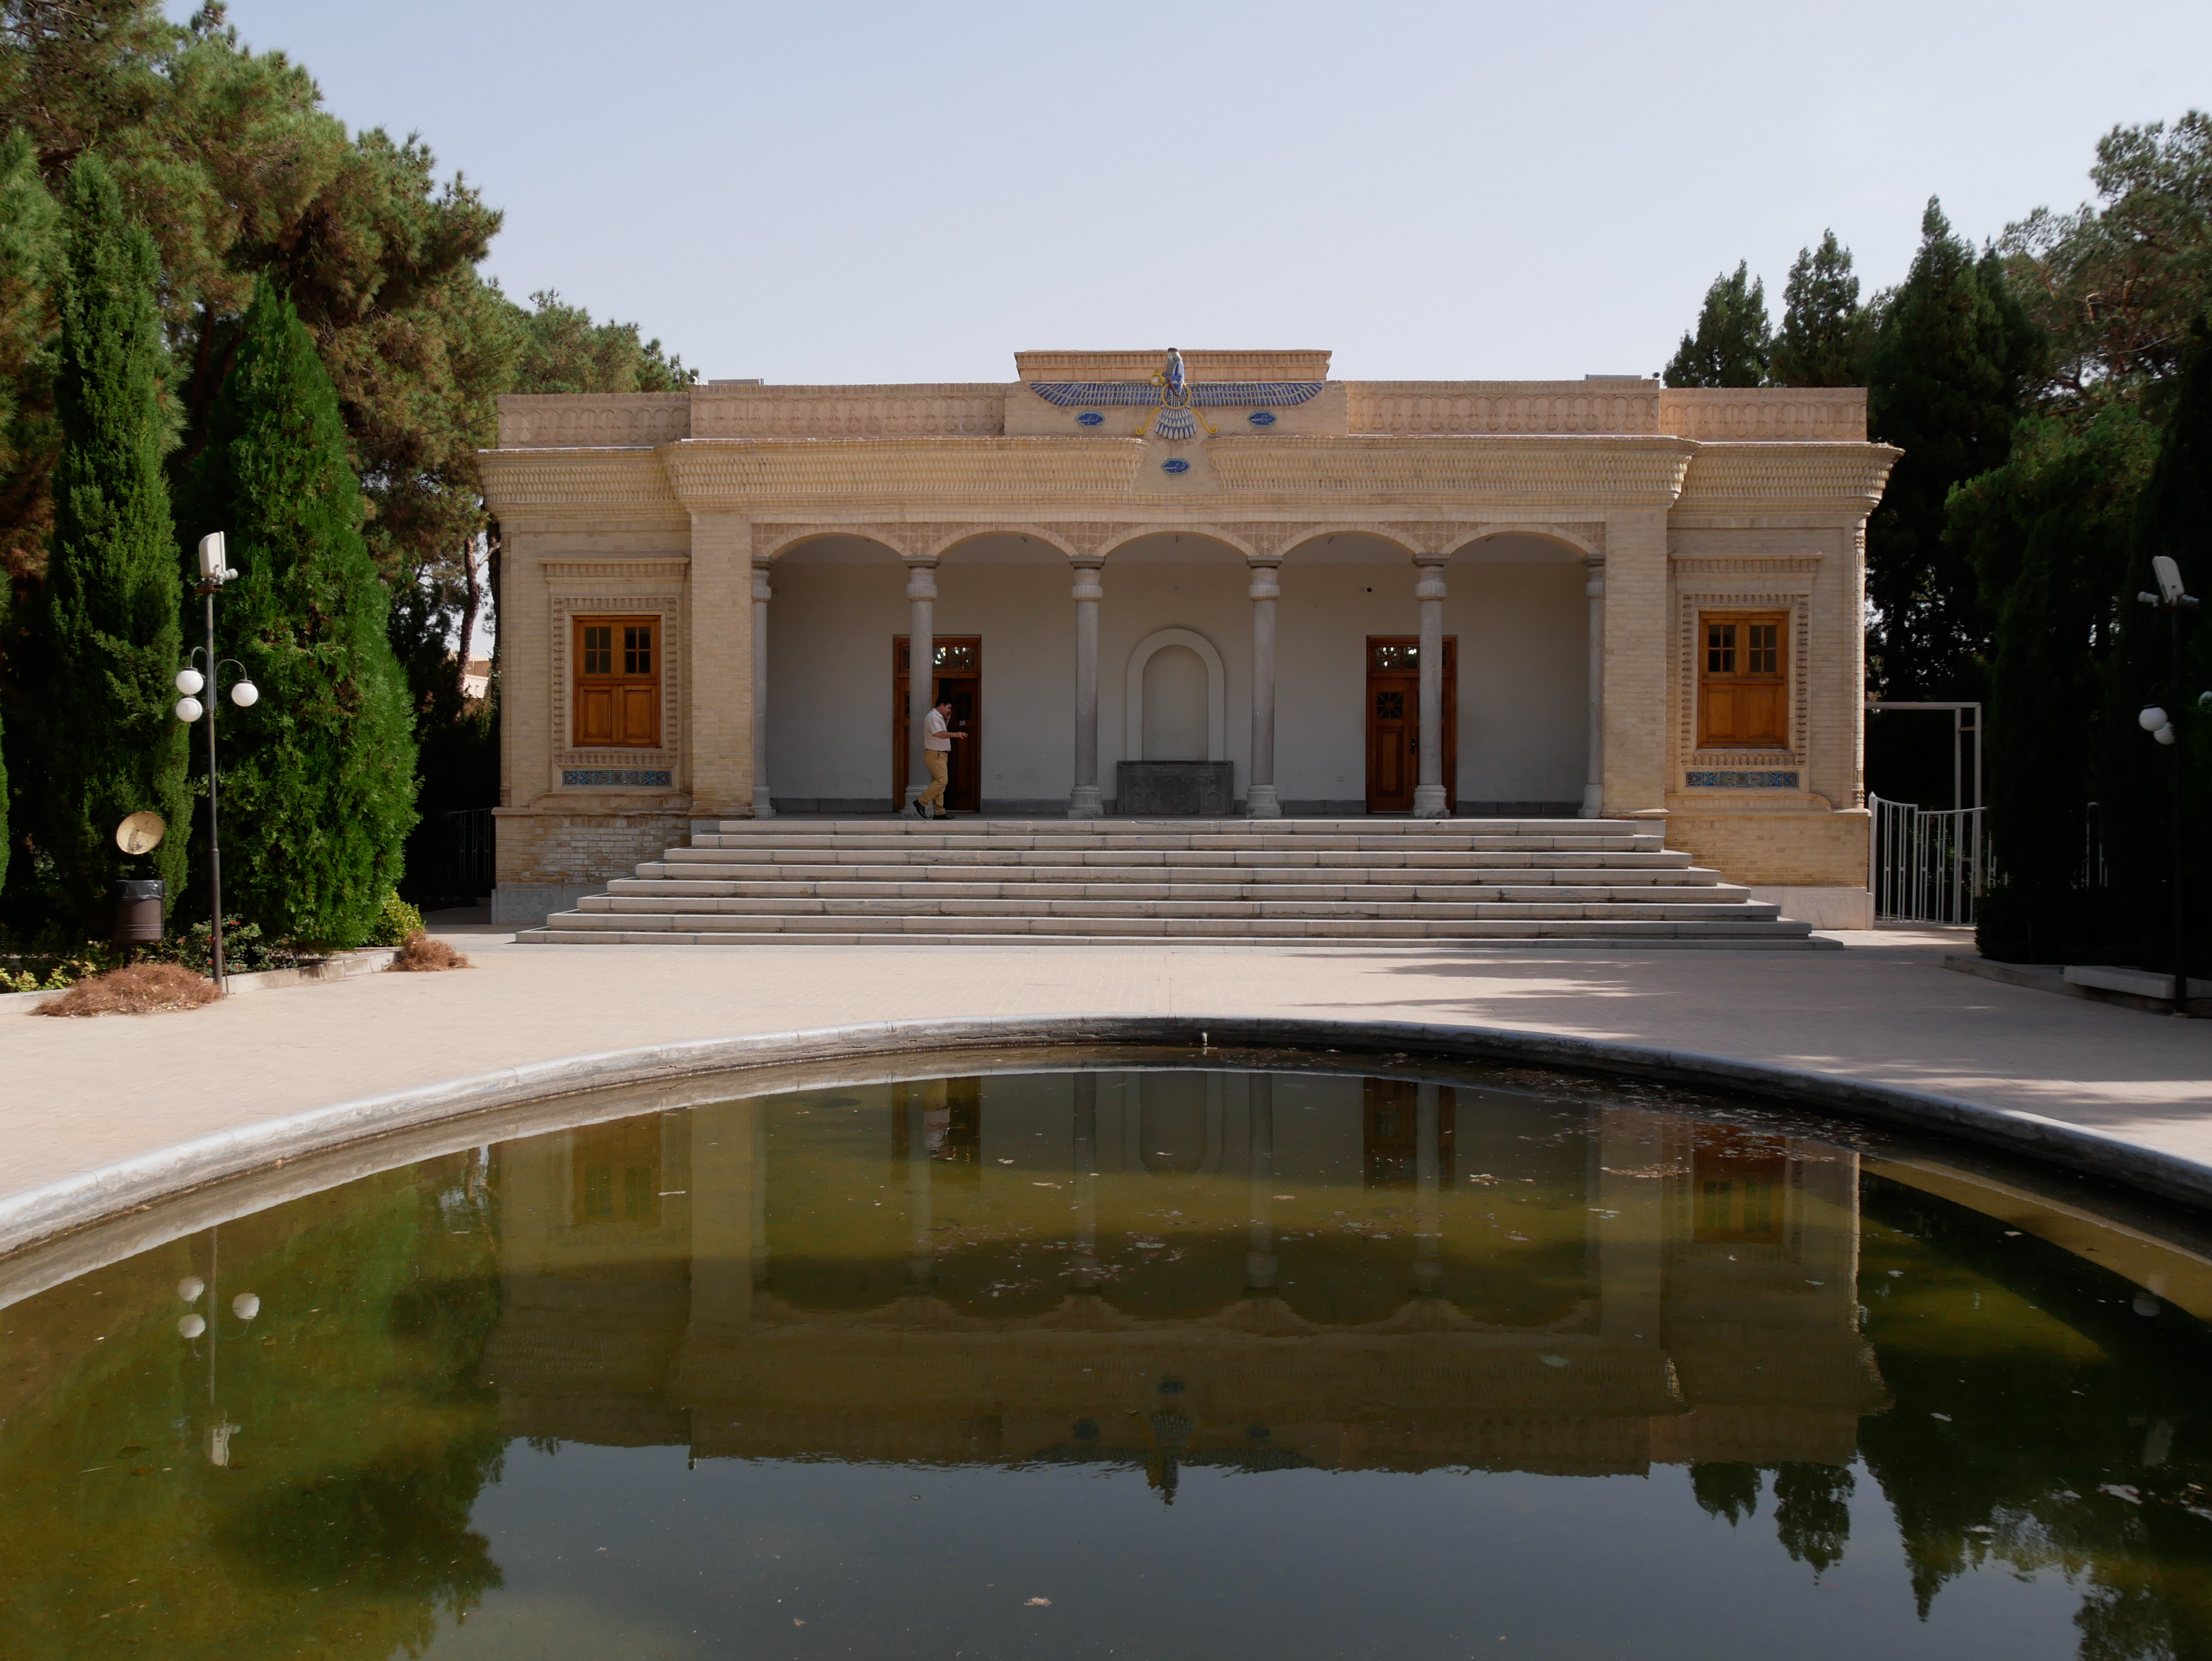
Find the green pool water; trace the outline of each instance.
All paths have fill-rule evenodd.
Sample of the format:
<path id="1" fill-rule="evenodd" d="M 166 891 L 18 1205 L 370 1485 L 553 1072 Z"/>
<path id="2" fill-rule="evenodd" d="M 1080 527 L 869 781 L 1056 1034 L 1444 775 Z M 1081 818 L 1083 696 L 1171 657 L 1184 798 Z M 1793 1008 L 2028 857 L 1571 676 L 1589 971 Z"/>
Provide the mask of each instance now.
<path id="1" fill-rule="evenodd" d="M 1743 1106 L 1519 1071 L 1324 1071 L 1279 1057 L 1235 1068 L 1099 1066 L 813 1088 L 662 1111 L 446 1153 L 192 1231 L 46 1288 L 0 1308 L 0 1629 L 14 1658 L 1395 1657 L 2196 1657 L 2212 1649 L 2212 1261 L 2195 1225 L 2041 1177 Z"/>

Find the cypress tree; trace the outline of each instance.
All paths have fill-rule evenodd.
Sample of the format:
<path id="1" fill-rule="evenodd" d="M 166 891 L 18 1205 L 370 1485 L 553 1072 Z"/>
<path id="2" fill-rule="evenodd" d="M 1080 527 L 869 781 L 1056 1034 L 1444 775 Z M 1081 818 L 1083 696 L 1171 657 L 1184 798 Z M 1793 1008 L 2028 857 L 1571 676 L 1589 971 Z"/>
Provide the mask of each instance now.
<path id="1" fill-rule="evenodd" d="M 1869 331 L 1866 312 L 1859 304 L 1860 284 L 1852 269 L 1852 256 L 1829 229 L 1818 249 L 1803 248 L 1792 264 L 1786 286 L 1784 322 L 1774 339 L 1767 371 L 1770 385 L 1800 388 L 1847 387 L 1862 384 Z"/>
<path id="2" fill-rule="evenodd" d="M 2006 291 L 2003 273 L 1994 257 L 1978 261 L 1971 246 L 1955 234 L 1933 197 L 1922 217 L 1922 242 L 1906 279 L 1886 306 L 1869 361 L 1869 424 L 1875 438 L 1904 449 L 1868 527 L 1868 593 L 1877 617 L 1870 629 L 1870 677 L 1883 696 L 1900 699 L 1972 696 L 1993 620 L 1983 607 L 1972 562 L 1945 537 L 1946 499 L 1954 486 L 2005 463 L 2023 389 L 2037 350 L 2037 337 Z"/>
<path id="3" fill-rule="evenodd" d="M 2106 661 L 2104 734 L 2095 751 L 2112 883 L 2134 930 L 2138 960 L 2152 967 L 2170 968 L 2172 830 L 2177 758 L 2138 726 L 2138 712 L 2154 700 L 2173 714 L 2182 745 L 2192 972 L 2202 974 L 2212 959 L 2212 837 L 2206 833 L 2212 806 L 2212 706 L 2197 701 L 2212 685 L 2212 632 L 2203 610 L 2184 614 L 2184 678 L 2178 688 L 2170 682 L 2170 615 L 2138 601 L 2138 593 L 2158 592 L 2151 560 L 2159 554 L 2176 559 L 2189 590 L 2202 600 L 2212 593 L 2212 332 L 2198 324 L 2150 478 L 2137 503 L 2131 553 L 2117 601 L 2117 640 Z"/>
<path id="4" fill-rule="evenodd" d="M 1734 274 L 1717 276 L 1705 296 L 1694 333 L 1685 333 L 1677 354 L 1664 373 L 1664 384 L 1671 387 L 1748 388 L 1764 384 L 1772 346 L 1772 329 L 1765 302 L 1763 281 L 1750 279 L 1747 262 L 1741 262 Z"/>
<path id="5" fill-rule="evenodd" d="M 124 816 L 151 808 L 175 829 L 152 859 L 173 890 L 184 865 L 189 818 L 184 727 L 173 717 L 174 677 L 181 664 L 180 589 L 163 459 L 167 436 L 161 399 L 165 368 L 156 299 L 157 254 L 148 234 L 126 221 L 114 181 L 98 157 L 87 155 L 69 175 L 56 407 L 62 441 L 54 483 L 54 520 L 48 571 L 46 640 L 38 677 L 44 715 L 37 738 L 43 841 L 65 898 L 89 927 L 100 926 L 110 912 L 106 885 L 119 869 L 112 835 Z"/>
<path id="6" fill-rule="evenodd" d="M 242 574 L 218 600 L 221 653 L 240 660 L 262 694 L 252 710 L 226 709 L 223 777 L 226 905 L 275 935 L 348 944 L 362 940 L 401 876 L 404 841 L 414 821 L 414 746 L 405 680 L 387 639 L 388 598 L 360 531 L 364 511 L 332 383 L 291 303 L 264 277 L 244 317 L 239 354 L 213 414 L 210 445 L 196 468 L 185 545 L 210 529 L 227 532 L 230 564 Z"/>

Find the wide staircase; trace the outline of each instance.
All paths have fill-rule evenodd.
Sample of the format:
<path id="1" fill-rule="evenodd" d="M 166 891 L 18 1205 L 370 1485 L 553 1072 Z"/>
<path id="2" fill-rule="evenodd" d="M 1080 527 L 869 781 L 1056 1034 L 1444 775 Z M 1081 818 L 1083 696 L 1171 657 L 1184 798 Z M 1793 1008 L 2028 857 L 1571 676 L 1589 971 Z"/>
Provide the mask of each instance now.
<path id="1" fill-rule="evenodd" d="M 887 944 L 1167 942 L 1818 948 L 1834 945 L 1664 845 L 1661 832 L 1640 822 L 1574 819 L 1036 820 L 978 818 L 925 822 L 887 817 L 867 820 L 747 819 L 723 823 L 516 938 L 542 943 Z"/>

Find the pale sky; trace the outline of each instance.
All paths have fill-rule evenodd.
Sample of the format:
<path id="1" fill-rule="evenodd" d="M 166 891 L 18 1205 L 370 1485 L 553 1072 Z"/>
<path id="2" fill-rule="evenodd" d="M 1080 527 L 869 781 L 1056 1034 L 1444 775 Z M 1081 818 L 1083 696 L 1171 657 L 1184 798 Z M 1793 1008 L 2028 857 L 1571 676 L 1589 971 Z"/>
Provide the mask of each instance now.
<path id="1" fill-rule="evenodd" d="M 657 336 L 706 375 L 798 382 L 1011 380 L 1017 348 L 1324 348 L 1346 378 L 1558 378 L 1656 370 L 1670 355 L 1714 275 L 1747 257 L 1777 317 L 1790 259 L 1831 226 L 1855 252 L 1869 292 L 1903 274 L 1929 194 L 1978 241 L 2037 205 L 2079 202 L 2100 133 L 2212 104 L 2212 4 L 2140 0 L 2120 13 L 2049 3 L 1862 6 L 1350 3 L 750 3 L 234 0 L 229 16 L 255 49 L 282 48 L 313 71 L 332 111 L 352 126 L 418 132 L 507 214 L 488 267 L 517 298 L 542 286 Z"/>

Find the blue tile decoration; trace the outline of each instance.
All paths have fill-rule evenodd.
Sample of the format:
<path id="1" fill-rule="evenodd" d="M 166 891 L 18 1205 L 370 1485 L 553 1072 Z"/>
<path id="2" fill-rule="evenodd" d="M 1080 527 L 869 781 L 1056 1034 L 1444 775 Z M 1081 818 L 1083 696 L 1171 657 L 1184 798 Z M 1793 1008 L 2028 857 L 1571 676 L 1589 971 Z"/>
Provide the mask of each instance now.
<path id="1" fill-rule="evenodd" d="M 672 771 L 665 769 L 565 769 L 561 773 L 562 787 L 623 787 L 672 788 Z"/>
<path id="2" fill-rule="evenodd" d="M 1180 475 L 1189 471 L 1190 465 L 1189 461 L 1180 457 L 1170 457 L 1161 462 L 1163 471 L 1171 475 Z"/>
<path id="3" fill-rule="evenodd" d="M 1247 419 L 1252 426 L 1263 428 L 1274 425 L 1279 418 L 1269 409 L 1262 408 L 1253 411 Z"/>
<path id="4" fill-rule="evenodd" d="M 1687 786 L 1692 788 L 1760 789 L 1800 789 L 1800 773 L 1793 770 L 1691 770 L 1687 774 Z"/>
<path id="5" fill-rule="evenodd" d="M 1086 410 L 1076 417 L 1079 425 L 1087 427 L 1095 427 L 1100 426 L 1105 419 L 1104 415 L 1097 410 Z"/>
<path id="6" fill-rule="evenodd" d="M 1160 438 L 1175 440 L 1187 439 L 1196 436 L 1198 419 L 1189 408 L 1164 407 L 1158 412 L 1152 428 Z"/>
<path id="7" fill-rule="evenodd" d="M 1303 405 L 1324 390 L 1324 382 L 1192 382 L 1187 388 L 1189 405 L 1194 407 L 1282 407 Z M 1075 407 L 1086 406 L 1140 407 L 1161 404 L 1165 390 L 1159 382 L 1035 382 L 1029 383 L 1033 392 L 1057 407 Z"/>

